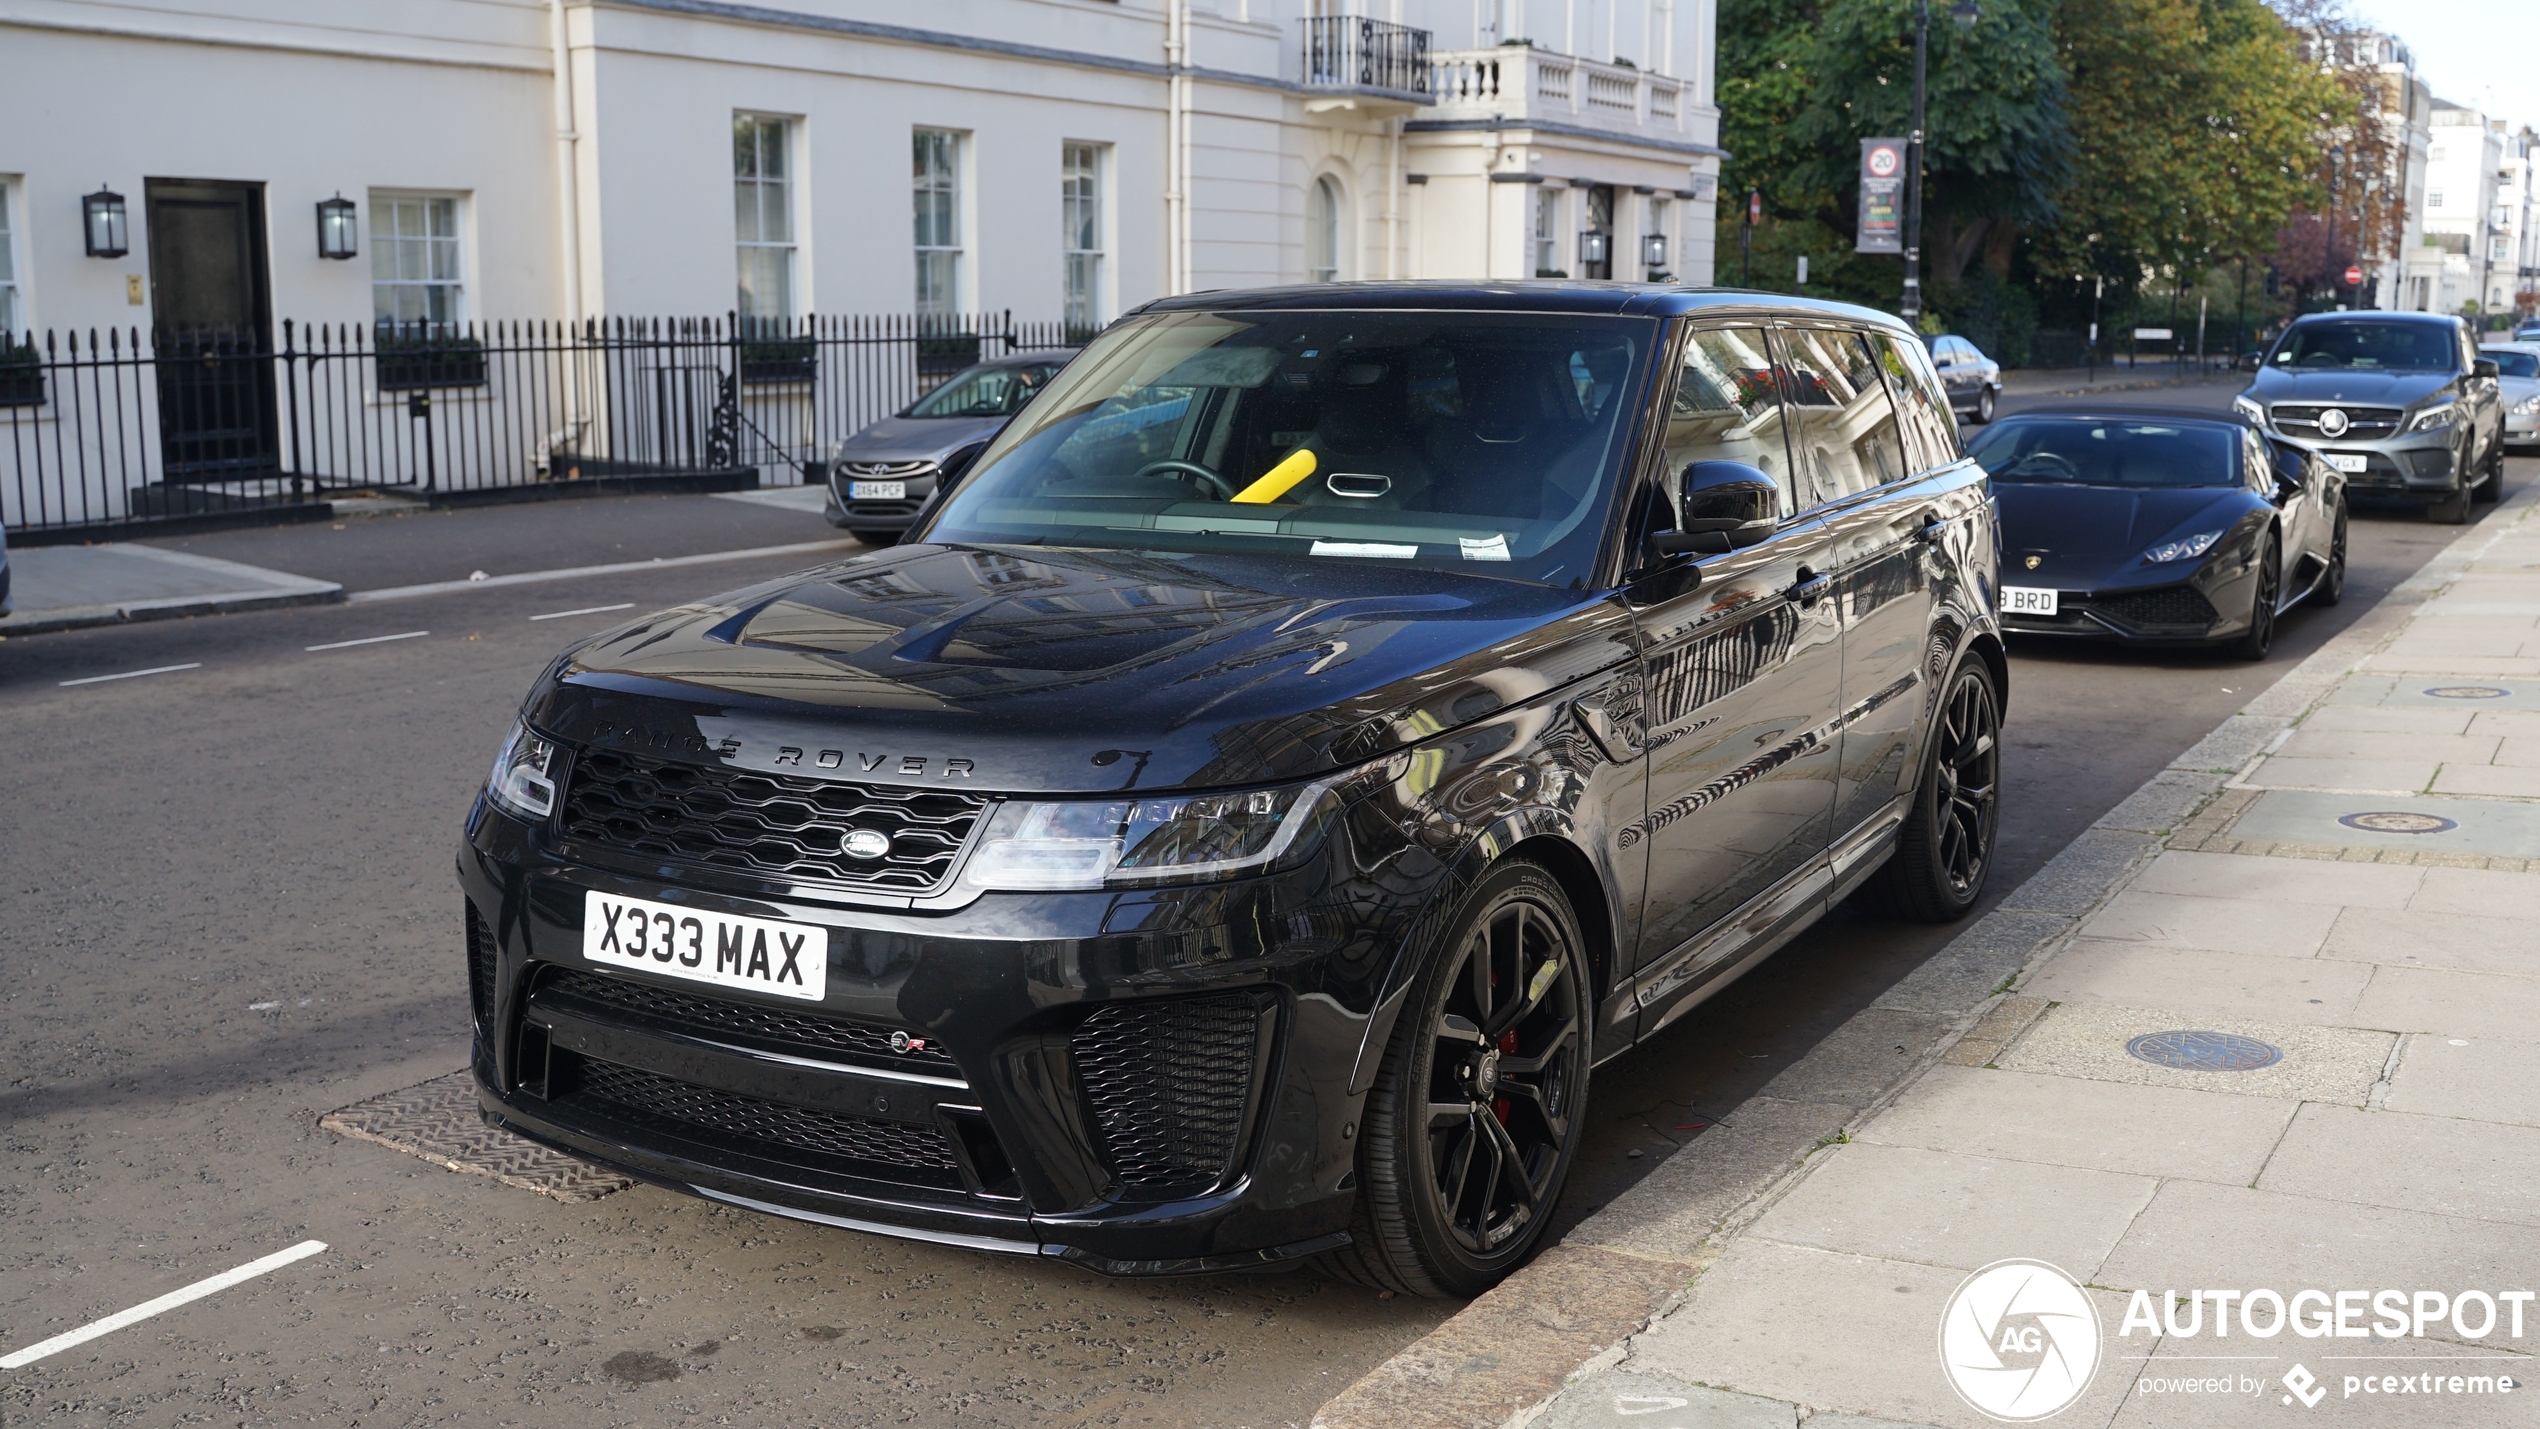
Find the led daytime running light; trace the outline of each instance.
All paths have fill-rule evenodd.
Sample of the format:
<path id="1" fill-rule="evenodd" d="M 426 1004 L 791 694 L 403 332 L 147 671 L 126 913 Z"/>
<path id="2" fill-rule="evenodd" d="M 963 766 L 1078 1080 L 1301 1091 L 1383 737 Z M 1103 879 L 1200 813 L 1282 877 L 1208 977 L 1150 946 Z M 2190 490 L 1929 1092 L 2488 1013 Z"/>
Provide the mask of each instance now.
<path id="1" fill-rule="evenodd" d="M 551 778 L 555 746 L 516 723 L 494 762 L 488 783 L 488 795 L 497 806 L 514 815 L 535 822 L 544 820 L 553 812 L 556 790 Z"/>

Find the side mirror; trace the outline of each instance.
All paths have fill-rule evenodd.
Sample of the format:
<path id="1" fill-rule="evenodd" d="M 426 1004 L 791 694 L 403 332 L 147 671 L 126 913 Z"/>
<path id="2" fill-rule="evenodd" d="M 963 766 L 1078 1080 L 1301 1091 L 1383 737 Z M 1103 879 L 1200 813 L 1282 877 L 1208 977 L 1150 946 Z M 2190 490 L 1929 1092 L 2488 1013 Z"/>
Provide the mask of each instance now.
<path id="1" fill-rule="evenodd" d="M 2472 373 L 2476 378 L 2494 379 L 2500 377 L 2500 368 L 2496 361 L 2484 358 L 2473 361 Z"/>
<path id="2" fill-rule="evenodd" d="M 1680 477 L 1678 507 L 1680 514 L 1677 531 L 1656 533 L 1650 540 L 1651 550 L 1657 555 L 1719 554 L 1760 543 L 1776 532 L 1780 489 L 1770 476 L 1754 466 L 1734 461 L 1712 460 L 1688 464 Z"/>
<path id="3" fill-rule="evenodd" d="M 2262 354 L 2254 351 L 2241 355 L 2237 362 L 2238 369 L 2245 371 L 2258 371 L 2262 364 Z"/>

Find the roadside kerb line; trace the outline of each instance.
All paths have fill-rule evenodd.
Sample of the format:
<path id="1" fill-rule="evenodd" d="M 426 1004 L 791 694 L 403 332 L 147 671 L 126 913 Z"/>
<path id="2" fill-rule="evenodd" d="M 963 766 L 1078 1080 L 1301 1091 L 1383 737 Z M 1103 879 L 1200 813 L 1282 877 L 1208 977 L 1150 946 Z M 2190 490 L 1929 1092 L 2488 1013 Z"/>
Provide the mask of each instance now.
<path id="1" fill-rule="evenodd" d="M 431 633 L 427 630 L 407 632 L 311 645 L 303 648 L 309 652 L 317 652 L 384 643 L 424 637 Z"/>
<path id="2" fill-rule="evenodd" d="M 265 1274 L 273 1270 L 328 1250 L 325 1242 L 312 1239 L 187 1286 L 0 1358 L 0 1369 L 18 1368 Z"/>
<path id="3" fill-rule="evenodd" d="M 2247 775 L 2269 747 L 2406 627 L 2417 605 L 2441 591 L 2540 500 L 2535 480 L 2427 561 L 2376 604 L 2103 815 L 1995 907 L 1750 1097 L 1495 1288 L 1351 1384 L 1313 1414 L 1313 1429 L 1462 1429 L 1471 1424 L 1526 1425 L 1547 1414 L 1564 1386 L 1622 1363 L 1634 1337 L 1682 1301 L 1730 1241 L 1811 1173 L 1819 1150 L 1871 1121 L 1934 1065 L 1963 1055 L 2044 1009 L 2019 991 L 2206 806 Z M 1896 1075 L 1874 1091 L 1827 1094 L 1815 1066 L 1854 1066 L 1866 1047 L 1913 1046 Z"/>
<path id="4" fill-rule="evenodd" d="M 634 602 L 624 602 L 615 604 L 546 613 L 527 617 L 531 622 L 544 621 L 569 617 L 619 611 L 633 608 Z"/>
<path id="5" fill-rule="evenodd" d="M 79 686 L 201 668 L 199 661 L 91 677 L 60 681 L 58 685 L 62 687 Z"/>
<path id="6" fill-rule="evenodd" d="M 461 579 L 354 592 L 345 597 L 348 604 L 385 601 L 506 586 L 702 565 L 864 548 L 851 538 L 773 546 L 571 568 L 496 575 L 480 579 Z"/>

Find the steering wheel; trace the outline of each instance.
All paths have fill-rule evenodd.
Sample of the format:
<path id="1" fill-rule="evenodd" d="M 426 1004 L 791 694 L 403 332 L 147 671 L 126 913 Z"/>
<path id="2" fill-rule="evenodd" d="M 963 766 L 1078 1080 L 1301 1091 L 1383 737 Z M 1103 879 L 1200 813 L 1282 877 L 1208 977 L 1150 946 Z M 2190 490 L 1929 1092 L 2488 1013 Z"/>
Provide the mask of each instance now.
<path id="1" fill-rule="evenodd" d="M 1168 472 L 1180 473 L 1196 489 L 1221 501 L 1231 501 L 1236 494 L 1235 489 L 1219 474 L 1199 463 L 1177 459 L 1162 459 L 1145 464 L 1133 474 L 1133 478 Z"/>
<path id="2" fill-rule="evenodd" d="M 2076 464 L 2062 454 L 2050 451 L 2035 451 L 2022 459 L 2010 469 L 2026 474 L 2034 473 L 2069 480 L 2079 480 L 2081 475 Z"/>

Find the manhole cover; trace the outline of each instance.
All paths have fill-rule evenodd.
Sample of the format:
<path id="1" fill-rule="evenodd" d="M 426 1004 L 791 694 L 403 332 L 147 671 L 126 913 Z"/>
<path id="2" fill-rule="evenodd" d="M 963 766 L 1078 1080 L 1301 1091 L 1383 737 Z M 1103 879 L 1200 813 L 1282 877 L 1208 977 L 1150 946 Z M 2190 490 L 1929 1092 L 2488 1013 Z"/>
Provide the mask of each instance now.
<path id="1" fill-rule="evenodd" d="M 2147 1034 L 2134 1038 L 2126 1045 L 2130 1055 L 2152 1064 L 2175 1069 L 2203 1071 L 2243 1071 L 2264 1068 L 2281 1060 L 2281 1049 L 2254 1038 L 2212 1031 L 2179 1030 Z"/>
<path id="2" fill-rule="evenodd" d="M 2364 831 L 2393 834 L 2430 834 L 2448 832 L 2458 827 L 2456 821 L 2438 815 L 2400 811 L 2376 811 L 2347 814 L 2338 820 L 2341 825 Z"/>
<path id="3" fill-rule="evenodd" d="M 2509 697 L 2513 692 L 2504 688 L 2485 686 L 2444 686 L 2425 689 L 2422 693 L 2431 697 L 2450 699 L 2489 699 Z"/>

